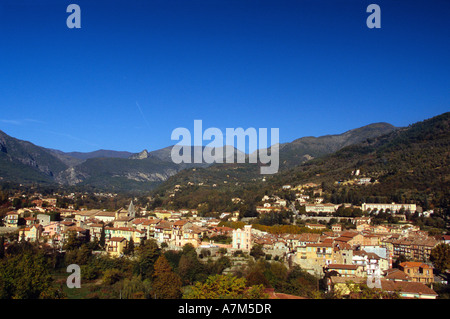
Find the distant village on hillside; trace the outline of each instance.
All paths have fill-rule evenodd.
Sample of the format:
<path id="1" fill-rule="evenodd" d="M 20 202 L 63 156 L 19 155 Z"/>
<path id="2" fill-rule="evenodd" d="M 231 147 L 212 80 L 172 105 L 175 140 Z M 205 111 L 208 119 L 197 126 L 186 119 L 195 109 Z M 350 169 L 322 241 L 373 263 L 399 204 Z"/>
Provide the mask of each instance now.
<path id="1" fill-rule="evenodd" d="M 84 242 L 104 242 L 104 248 L 94 252 L 117 258 L 126 258 L 128 252 L 147 240 L 154 240 L 162 250 L 182 250 L 185 245 L 192 245 L 199 255 L 207 249 L 213 256 L 225 252 L 232 257 L 237 252 L 250 256 L 256 250 L 261 251 L 266 260 L 279 261 L 290 267 L 296 265 L 310 274 L 326 280 L 326 290 L 345 296 L 351 293 L 350 283 L 364 283 L 376 277 L 384 291 L 397 292 L 404 298 L 436 299 L 438 295 L 433 289 L 433 284 L 447 284 L 448 271 L 440 272 L 435 269 L 430 257 L 434 248 L 441 244 L 450 244 L 450 235 L 433 236 L 408 221 L 405 213 L 415 213 L 428 217 L 434 212 L 424 211 L 414 204 L 382 203 L 364 203 L 359 209 L 365 213 L 362 217 L 346 217 L 334 216 L 340 207 L 355 207 L 350 204 L 337 205 L 323 202 L 320 196 L 320 185 L 310 183 L 297 186 L 283 185 L 282 190 L 294 190 L 296 198 L 293 203 L 279 197 L 267 195 L 263 197 L 260 205 L 256 207 L 258 214 L 262 215 L 273 212 L 290 211 L 294 216 L 294 225 L 304 220 L 300 231 L 282 233 L 269 231 L 252 223 L 252 218 L 242 218 L 238 212 L 219 212 L 217 217 L 201 217 L 195 209 L 168 210 L 163 208 L 149 209 L 137 206 L 131 200 L 128 206 L 114 211 L 91 209 L 57 208 L 57 198 L 35 194 L 32 207 L 12 209 L 6 213 L 0 232 L 7 239 L 4 243 L 5 249 L 15 241 L 39 243 L 63 251 L 65 244 L 73 236 Z M 372 224 L 373 216 L 382 211 L 396 216 L 398 222 L 394 224 Z M 305 194 L 304 189 L 317 191 L 317 196 L 311 198 Z M 231 264 L 223 273 L 232 273 L 235 264 Z M 241 201 L 239 197 L 232 201 Z M 297 208 L 302 207 L 301 213 Z"/>

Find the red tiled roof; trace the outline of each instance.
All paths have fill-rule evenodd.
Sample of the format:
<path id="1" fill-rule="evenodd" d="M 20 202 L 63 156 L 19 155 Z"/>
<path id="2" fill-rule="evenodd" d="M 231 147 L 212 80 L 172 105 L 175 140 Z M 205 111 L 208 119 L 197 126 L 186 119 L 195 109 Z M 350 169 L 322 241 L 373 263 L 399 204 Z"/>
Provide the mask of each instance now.
<path id="1" fill-rule="evenodd" d="M 340 264 L 329 264 L 328 267 L 330 269 L 340 269 L 355 270 L 360 266 L 356 265 Z"/>

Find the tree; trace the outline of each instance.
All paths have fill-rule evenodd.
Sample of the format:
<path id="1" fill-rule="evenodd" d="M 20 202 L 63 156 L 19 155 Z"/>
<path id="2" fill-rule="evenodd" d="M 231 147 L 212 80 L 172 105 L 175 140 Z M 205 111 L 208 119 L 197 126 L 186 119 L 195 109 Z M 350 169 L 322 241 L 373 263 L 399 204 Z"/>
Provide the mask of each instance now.
<path id="1" fill-rule="evenodd" d="M 124 250 L 124 252 L 123 250 L 124 255 L 129 256 L 134 254 L 135 247 L 133 239 L 131 238 L 127 246 Z"/>
<path id="2" fill-rule="evenodd" d="M 4 237 L 3 235 L 0 239 L 0 259 L 2 259 L 3 258 L 5 254 L 4 241 Z"/>
<path id="3" fill-rule="evenodd" d="M 161 251 L 157 244 L 155 240 L 146 240 L 136 249 L 137 259 L 136 269 L 137 273 L 141 275 L 144 279 L 147 278 L 151 278 L 154 270 L 154 265 L 156 261 L 161 254 Z"/>
<path id="4" fill-rule="evenodd" d="M 0 262 L 0 298 L 7 299 L 26 299 L 49 298 L 59 298 L 63 297 L 63 293 L 53 287 L 53 280 L 49 271 L 50 268 L 46 261 L 44 254 L 41 252 L 36 253 L 26 252 L 25 253 L 11 256 Z"/>
<path id="5" fill-rule="evenodd" d="M 112 285 L 117 282 L 121 280 L 123 277 L 123 272 L 117 269 L 107 269 L 104 273 L 102 279 L 104 284 L 105 283 L 107 285 Z"/>
<path id="6" fill-rule="evenodd" d="M 82 243 L 83 243 L 81 239 L 78 237 L 76 232 L 74 231 L 70 231 L 68 237 L 67 241 L 64 244 L 63 249 L 66 250 L 73 250 L 78 248 L 81 247 Z"/>
<path id="7" fill-rule="evenodd" d="M 99 242 L 99 246 L 103 249 L 105 248 L 106 242 L 105 226 L 102 222 L 102 228 L 100 237 Z"/>
<path id="8" fill-rule="evenodd" d="M 268 297 L 264 293 L 263 286 L 254 286 L 250 289 L 247 289 L 245 278 L 239 278 L 227 275 L 214 275 L 208 277 L 205 283 L 198 282 L 192 287 L 191 291 L 187 292 L 182 298 L 187 299 L 260 299 Z"/>
<path id="9" fill-rule="evenodd" d="M 154 268 L 152 288 L 152 296 L 156 299 L 179 299 L 182 295 L 181 291 L 182 283 L 181 278 L 177 274 L 173 272 L 171 267 L 164 255 L 161 255 L 156 262 Z"/>
<path id="10" fill-rule="evenodd" d="M 430 255 L 430 259 L 436 269 L 442 272 L 450 268 L 450 246 L 449 244 L 441 243 L 432 249 Z"/>
<path id="11" fill-rule="evenodd" d="M 181 278 L 183 282 L 187 284 L 191 284 L 197 280 L 205 280 L 204 273 L 205 268 L 202 263 L 198 260 L 197 253 L 194 251 L 196 250 L 186 249 L 183 248 L 183 252 L 179 261 L 177 272 Z"/>
<path id="12" fill-rule="evenodd" d="M 256 259 L 260 258 L 265 256 L 262 245 L 258 244 L 256 245 L 255 245 L 251 248 L 250 255 L 254 257 Z"/>
<path id="13" fill-rule="evenodd" d="M 130 278 L 126 278 L 120 282 L 119 289 L 120 298 L 127 299 L 142 299 L 150 296 L 149 293 L 151 289 L 148 279 L 142 280 L 142 276 L 134 276 Z"/>

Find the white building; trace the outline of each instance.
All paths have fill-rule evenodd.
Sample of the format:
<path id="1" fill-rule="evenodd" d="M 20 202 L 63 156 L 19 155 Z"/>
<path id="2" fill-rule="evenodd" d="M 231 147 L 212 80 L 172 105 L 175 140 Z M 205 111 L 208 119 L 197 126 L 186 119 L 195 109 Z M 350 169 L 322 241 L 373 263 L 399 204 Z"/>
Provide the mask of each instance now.
<path id="1" fill-rule="evenodd" d="M 390 212 L 398 212 L 402 208 L 406 211 L 411 211 L 409 212 L 413 213 L 417 210 L 416 204 L 399 204 L 393 203 L 389 204 L 379 203 L 363 203 L 362 206 L 362 210 L 365 211 L 370 211 L 375 209 L 379 212 L 382 208 L 384 210 L 382 211 L 390 210 Z"/>
<path id="2" fill-rule="evenodd" d="M 232 237 L 232 248 L 235 249 L 250 251 L 252 247 L 252 226 L 250 225 L 246 225 L 245 224 L 244 229 L 239 229 L 233 230 Z"/>

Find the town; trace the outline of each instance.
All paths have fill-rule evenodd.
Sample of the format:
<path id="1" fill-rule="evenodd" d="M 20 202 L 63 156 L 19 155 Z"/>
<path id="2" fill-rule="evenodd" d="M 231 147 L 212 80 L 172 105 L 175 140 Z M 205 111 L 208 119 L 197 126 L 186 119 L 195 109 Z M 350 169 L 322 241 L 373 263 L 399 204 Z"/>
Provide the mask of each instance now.
<path id="1" fill-rule="evenodd" d="M 150 240 L 163 252 L 181 252 L 189 246 L 203 264 L 225 257 L 227 261 L 216 274 L 235 276 L 243 271 L 243 267 L 262 260 L 269 265 L 282 265 L 286 271 L 299 268 L 311 280 L 318 283 L 315 292 L 291 293 L 280 291 L 264 278 L 253 282 L 263 286 L 266 298 L 323 298 L 331 296 L 338 298 L 350 298 L 367 286 L 372 287 L 371 280 L 376 279 L 379 283 L 377 289 L 400 298 L 436 299 L 447 291 L 450 236 L 442 232 L 422 230 L 414 218 L 430 218 L 439 213 L 439 208 L 425 211 L 418 205 L 411 203 L 365 203 L 361 205 L 324 203 L 320 184 L 306 183 L 297 185 L 284 185 L 273 194 L 263 196 L 256 209 L 258 217 L 243 217 L 239 211 L 219 212 L 205 216 L 195 209 L 169 209 L 162 207 L 139 206 L 132 197 L 127 205 L 116 210 L 76 208 L 72 205 L 62 208 L 59 204 L 63 198 L 74 198 L 77 194 L 63 195 L 56 193 L 52 196 L 35 193 L 27 197 L 28 207 L 13 207 L 19 202 L 25 202 L 25 195 L 12 195 L 7 199 L 8 209 L 3 217 L 3 224 L 0 229 L 5 255 L 13 244 L 26 242 L 51 248 L 62 254 L 66 253 L 73 241 L 77 240 L 81 245 L 92 244 L 92 253 L 114 259 L 136 259 L 134 252 Z M 290 221 L 281 225 L 264 225 L 257 222 L 270 215 L 284 216 Z M 118 194 L 97 194 L 97 196 L 113 198 Z M 242 203 L 242 198 L 232 198 L 233 203 Z M 290 193 L 290 200 L 278 195 Z M 174 190 L 181 191 L 184 187 L 177 184 Z M 355 183 L 370 183 L 370 180 L 359 180 Z M 191 286 L 198 280 L 191 280 Z"/>

